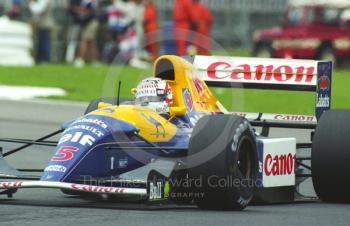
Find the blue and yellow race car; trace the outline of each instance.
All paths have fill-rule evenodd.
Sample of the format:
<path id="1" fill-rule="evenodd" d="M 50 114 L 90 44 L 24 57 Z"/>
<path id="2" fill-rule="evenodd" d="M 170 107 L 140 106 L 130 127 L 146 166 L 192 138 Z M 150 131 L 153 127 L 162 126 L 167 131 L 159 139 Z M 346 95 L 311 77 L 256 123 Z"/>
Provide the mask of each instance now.
<path id="1" fill-rule="evenodd" d="M 40 177 L 30 176 L 13 168 L 6 163 L 5 157 L 21 150 L 17 149 L 3 153 L 0 159 L 0 178 L 8 181 L 0 181 L 1 194 L 13 195 L 20 188 L 57 188 L 67 194 L 76 195 L 102 194 L 121 200 L 131 200 L 157 204 L 171 202 L 178 204 L 194 204 L 204 209 L 220 209 L 243 210 L 251 201 L 260 202 L 289 202 L 295 200 L 298 186 L 304 178 L 309 177 L 311 168 L 302 162 L 311 159 L 297 157 L 297 149 L 312 148 L 312 143 L 298 144 L 295 138 L 268 138 L 269 127 L 297 128 L 314 130 L 323 112 L 330 109 L 332 63 L 315 61 L 201 56 L 186 59 L 175 56 L 162 56 L 154 63 L 154 77 L 149 79 L 132 91 L 137 99 L 130 101 L 122 101 L 118 98 L 103 98 L 93 101 L 88 107 L 85 115 L 63 125 L 63 129 L 35 141 L 15 139 L 0 139 L 4 142 L 24 143 L 24 148 L 30 145 L 45 145 L 55 147 L 56 151 Z M 316 116 L 252 113 L 230 113 L 223 107 L 207 86 L 237 88 L 293 89 L 316 92 Z M 315 165 L 315 172 L 312 176 L 322 199 L 334 199 L 323 189 L 330 189 L 322 183 L 323 173 L 319 173 L 324 160 L 323 156 Z M 44 141 L 57 133 L 62 133 L 61 139 L 56 143 Z M 324 139 L 317 130 L 314 139 L 316 146 Z M 149 107 L 149 103 L 158 101 L 166 105 Z M 262 133 L 258 133 L 254 127 L 263 127 Z"/>

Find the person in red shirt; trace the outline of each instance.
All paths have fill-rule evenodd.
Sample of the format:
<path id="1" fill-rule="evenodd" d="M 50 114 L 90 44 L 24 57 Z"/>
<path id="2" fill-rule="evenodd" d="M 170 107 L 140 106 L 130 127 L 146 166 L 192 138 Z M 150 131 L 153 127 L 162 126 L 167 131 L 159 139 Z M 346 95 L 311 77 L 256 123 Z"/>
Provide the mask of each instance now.
<path id="1" fill-rule="evenodd" d="M 193 38 L 193 43 L 196 48 L 198 54 L 201 55 L 210 55 L 211 43 L 210 36 L 213 19 L 212 14 L 210 10 L 205 3 L 201 2 L 201 0 L 193 0 L 193 8 L 192 10 L 196 29 L 196 33 Z"/>
<path id="2" fill-rule="evenodd" d="M 174 9 L 174 23 L 175 35 L 177 50 L 177 55 L 181 56 L 186 55 L 187 51 L 187 42 L 189 39 L 190 30 L 193 24 L 194 20 L 192 12 L 193 12 L 193 4 L 192 0 L 175 0 Z"/>
<path id="3" fill-rule="evenodd" d="M 153 2 L 153 0 L 145 0 L 144 2 L 145 6 L 144 15 L 144 31 L 146 35 L 145 37 L 145 41 L 146 45 L 145 47 L 153 59 L 157 58 L 158 56 L 158 47 L 157 42 L 158 36 L 157 31 L 158 27 L 157 20 L 157 15 L 156 8 Z"/>

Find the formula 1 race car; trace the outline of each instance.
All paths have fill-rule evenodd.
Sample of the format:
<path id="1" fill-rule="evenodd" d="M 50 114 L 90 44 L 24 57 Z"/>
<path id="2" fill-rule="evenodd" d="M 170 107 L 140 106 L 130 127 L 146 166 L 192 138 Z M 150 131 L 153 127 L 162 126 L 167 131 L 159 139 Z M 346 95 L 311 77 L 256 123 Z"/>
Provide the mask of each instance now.
<path id="1" fill-rule="evenodd" d="M 30 145 L 41 145 L 54 146 L 57 150 L 40 177 L 30 176 L 13 168 L 5 161 L 5 157 L 17 152 L 22 148 L 5 152 L 0 157 L 0 178 L 5 181 L 0 181 L 1 194 L 13 195 L 20 188 L 60 188 L 64 193 L 75 195 L 104 194 L 120 200 L 136 200 L 147 203 L 157 203 L 194 204 L 203 209 L 220 209 L 243 210 L 251 201 L 264 203 L 293 202 L 296 198 L 299 184 L 307 177 L 312 177 L 314 186 L 319 198 L 325 201 L 350 201 L 347 191 L 348 182 L 342 178 L 350 171 L 347 134 L 350 134 L 350 113 L 346 111 L 330 111 L 332 63 L 323 61 L 196 56 L 186 59 L 175 56 L 162 56 L 154 63 L 154 77 L 164 80 L 171 86 L 173 93 L 173 101 L 166 116 L 155 111 L 136 104 L 132 101 L 123 102 L 118 98 L 102 98 L 91 102 L 87 109 L 86 114 L 73 121 L 64 123 L 63 128 L 38 140 L 0 139 L 4 142 L 24 143 L 23 149 Z M 228 113 L 211 92 L 208 86 L 236 88 L 255 88 L 311 91 L 316 93 L 316 107 L 315 116 L 255 113 Z M 270 127 L 312 129 L 312 143 L 297 143 L 295 138 L 268 138 L 268 132 Z M 312 149 L 312 157 L 298 157 L 297 150 Z M 57 143 L 44 140 L 62 132 L 62 137 Z M 254 127 L 263 127 L 262 131 L 259 135 Z M 307 163 L 311 160 L 311 168 Z"/>

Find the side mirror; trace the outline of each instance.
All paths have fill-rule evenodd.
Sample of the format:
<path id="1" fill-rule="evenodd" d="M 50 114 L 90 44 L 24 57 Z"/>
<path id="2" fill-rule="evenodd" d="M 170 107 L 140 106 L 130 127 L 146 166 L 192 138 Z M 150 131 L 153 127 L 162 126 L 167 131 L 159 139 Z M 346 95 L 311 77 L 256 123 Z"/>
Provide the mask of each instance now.
<path id="1" fill-rule="evenodd" d="M 98 105 L 98 109 L 104 108 L 107 107 L 114 106 L 112 104 L 103 102 L 99 102 Z"/>
<path id="2" fill-rule="evenodd" d="M 173 116 L 182 116 L 186 114 L 186 108 L 184 107 L 170 107 L 170 115 Z"/>
<path id="3" fill-rule="evenodd" d="M 137 91 L 137 89 L 136 88 L 132 88 L 131 90 L 131 94 L 135 95 Z"/>

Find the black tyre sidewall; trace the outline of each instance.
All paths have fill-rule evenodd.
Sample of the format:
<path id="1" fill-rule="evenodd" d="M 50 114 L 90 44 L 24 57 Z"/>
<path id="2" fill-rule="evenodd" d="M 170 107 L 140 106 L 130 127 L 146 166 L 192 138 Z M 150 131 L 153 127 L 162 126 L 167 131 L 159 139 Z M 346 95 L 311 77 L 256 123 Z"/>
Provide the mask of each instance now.
<path id="1" fill-rule="evenodd" d="M 201 177 L 203 184 L 203 188 L 195 188 L 195 191 L 205 193 L 204 198 L 197 198 L 195 201 L 200 208 L 207 209 L 227 209 L 240 210 L 244 209 L 253 197 L 253 186 L 242 187 L 242 177 L 239 172 L 238 167 L 238 158 L 242 151 L 240 144 L 242 140 L 250 141 L 253 146 L 254 169 L 254 177 L 256 177 L 257 167 L 257 159 L 255 142 L 255 138 L 248 122 L 244 119 L 237 116 L 227 115 L 219 115 L 217 116 L 207 116 L 210 117 L 215 117 L 211 119 L 205 118 L 199 124 L 199 126 L 203 130 L 196 134 L 199 136 L 208 134 L 212 137 L 224 137 L 223 147 L 216 156 L 200 165 L 193 168 L 189 169 L 190 178 L 197 178 Z M 193 148 L 193 146 L 198 146 L 197 142 L 202 139 L 199 137 L 191 139 L 190 144 L 189 155 L 197 154 L 201 149 L 202 144 L 198 147 Z M 228 133 L 222 130 L 222 126 L 225 122 L 230 132 Z M 208 123 L 207 128 L 203 127 L 202 123 Z M 209 139 L 205 139 L 204 144 L 212 141 Z M 236 143 L 235 145 L 233 139 L 236 135 L 237 139 Z M 223 185 L 220 183 L 225 180 L 227 184 Z M 211 124 L 220 124 L 216 128 Z M 236 145 L 236 149 L 232 147 Z"/>
<path id="2" fill-rule="evenodd" d="M 321 200 L 328 202 L 350 202 L 350 196 L 349 192 L 350 184 L 348 177 L 350 170 L 350 138 L 349 140 L 350 132 L 350 110 L 332 110 L 324 113 L 319 122 L 313 138 L 312 153 L 311 163 L 312 171 L 312 178 L 315 191 Z"/>

